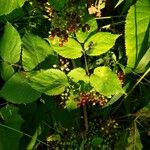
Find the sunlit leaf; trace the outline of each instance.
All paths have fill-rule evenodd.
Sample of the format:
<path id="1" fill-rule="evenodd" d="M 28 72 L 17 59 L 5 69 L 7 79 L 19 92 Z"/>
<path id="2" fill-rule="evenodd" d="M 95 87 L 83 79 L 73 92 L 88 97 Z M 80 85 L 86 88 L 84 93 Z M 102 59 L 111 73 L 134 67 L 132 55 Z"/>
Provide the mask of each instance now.
<path id="1" fill-rule="evenodd" d="M 91 84 L 95 89 L 97 91 L 101 94 L 105 96 L 109 96 L 121 93 L 124 93 L 124 91 L 121 86 L 119 79 L 118 79 L 116 74 L 112 72 L 110 68 L 106 67 L 97 67 L 94 71 L 94 72 L 90 77 L 90 82 Z"/>
<path id="2" fill-rule="evenodd" d="M 26 0 L 0 0 L 0 15 L 4 15 L 5 14 L 6 15 L 13 11 L 14 9 L 22 7 L 22 6 Z"/>
<path id="3" fill-rule="evenodd" d="M 148 49 L 142 48 L 146 45 L 146 41 L 143 40 L 146 38 L 147 40 L 148 43 L 148 38 L 144 37 L 148 35 L 147 34 L 150 20 L 150 14 L 149 7 L 150 9 L 150 4 L 149 0 L 143 0 L 145 1 L 138 0 L 137 3 L 130 7 L 129 11 L 127 15 L 125 29 L 125 43 L 127 59 L 128 59 L 127 62 L 126 72 L 129 73 L 135 68 L 137 64 L 140 60 L 142 56 L 146 51 Z M 143 43 L 143 41 L 144 42 L 144 46 Z"/>
<path id="4" fill-rule="evenodd" d="M 87 49 L 86 53 L 88 54 L 86 55 L 93 56 L 97 56 L 102 54 L 110 50 L 110 47 L 111 49 L 114 45 L 116 40 L 119 36 L 119 35 L 112 34 L 108 32 L 99 32 L 95 34 L 88 39 L 85 44 L 85 49 Z"/>
<path id="5" fill-rule="evenodd" d="M 57 95 L 65 91 L 65 87 L 69 86 L 68 85 L 68 82 L 67 77 L 64 72 L 61 71 L 56 69 L 47 69 L 49 70 L 45 70 L 39 71 L 34 74 L 33 74 L 30 76 L 31 86 L 38 91 L 39 91 L 48 95 Z"/>
<path id="6" fill-rule="evenodd" d="M 85 81 L 83 82 L 87 83 L 89 82 L 89 78 L 86 74 L 86 71 L 82 68 L 76 68 L 72 70 L 68 73 L 68 75 L 73 81 L 77 83 L 79 81 Z"/>

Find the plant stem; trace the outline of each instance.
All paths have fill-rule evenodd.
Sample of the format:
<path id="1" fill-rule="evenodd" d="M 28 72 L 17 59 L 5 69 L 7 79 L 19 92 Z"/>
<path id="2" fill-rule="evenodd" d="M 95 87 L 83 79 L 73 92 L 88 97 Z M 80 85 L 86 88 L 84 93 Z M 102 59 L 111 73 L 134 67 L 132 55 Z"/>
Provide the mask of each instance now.
<path id="1" fill-rule="evenodd" d="M 86 105 L 84 105 L 83 108 L 84 121 L 85 127 L 85 134 L 88 130 L 88 121 L 87 112 Z"/>
<path id="2" fill-rule="evenodd" d="M 89 75 L 88 63 L 87 62 L 85 51 L 84 50 L 83 55 L 85 63 L 85 67 L 87 75 Z"/>
<path id="3" fill-rule="evenodd" d="M 85 104 L 83 107 L 83 110 L 84 119 L 85 129 L 85 136 L 88 130 L 88 122 L 87 109 Z M 83 44 L 82 46 L 83 54 L 85 65 L 85 69 L 88 76 L 89 76 L 89 72 L 87 60 L 85 51 L 84 46 Z"/>

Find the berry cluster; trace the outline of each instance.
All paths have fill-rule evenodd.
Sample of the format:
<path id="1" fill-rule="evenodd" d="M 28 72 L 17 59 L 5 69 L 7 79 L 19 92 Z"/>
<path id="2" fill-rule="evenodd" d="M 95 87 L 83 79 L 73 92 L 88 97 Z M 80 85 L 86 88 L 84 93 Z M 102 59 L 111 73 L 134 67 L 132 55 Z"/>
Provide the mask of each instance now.
<path id="1" fill-rule="evenodd" d="M 120 80 L 122 86 L 124 83 L 124 73 L 121 71 L 120 70 L 117 74 L 119 80 Z"/>
<path id="2" fill-rule="evenodd" d="M 70 71 L 71 65 L 69 60 L 65 58 L 61 57 L 60 57 L 59 61 L 59 65 L 54 64 L 53 67 L 61 70 L 61 71 L 68 72 Z"/>
<path id="3" fill-rule="evenodd" d="M 77 103 L 78 107 L 85 106 L 89 101 L 90 97 L 90 93 L 86 93 L 82 92 L 80 94 L 80 100 L 78 104 Z"/>
<path id="4" fill-rule="evenodd" d="M 61 28 L 56 28 L 49 32 L 50 35 L 49 36 L 50 40 L 54 40 L 55 36 L 59 37 L 59 46 L 62 47 L 64 43 L 68 41 L 68 35 L 66 31 L 64 30 L 59 29 Z"/>
<path id="5" fill-rule="evenodd" d="M 44 4 L 43 2 L 43 6 L 45 13 L 46 11 L 46 15 L 44 17 L 48 19 L 49 21 L 53 20 L 51 19 L 54 18 L 55 14 L 55 11 L 54 10 L 49 3 L 50 2 L 45 2 Z"/>
<path id="6" fill-rule="evenodd" d="M 79 7 L 79 5 L 78 1 L 70 0 L 65 6 L 63 9 L 57 12 L 53 10 L 48 2 L 45 5 L 45 9 L 47 13 L 48 19 L 49 20 L 51 21 L 51 29 L 49 33 L 49 36 L 50 40 L 54 40 L 55 37 L 58 37 L 59 46 L 63 46 L 65 42 L 69 41 L 68 40 L 69 35 L 75 36 L 74 35 L 74 34 L 77 30 L 81 29 L 84 32 L 86 32 L 90 30 L 90 26 L 86 23 L 85 22 L 84 17 L 87 12 L 86 8 L 87 6 L 85 1 L 84 5 L 83 2 Z"/>
<path id="7" fill-rule="evenodd" d="M 80 95 L 80 100 L 78 104 L 78 108 L 79 107 L 86 105 L 87 103 L 91 104 L 92 102 L 92 105 L 96 105 L 97 104 L 101 106 L 104 106 L 108 101 L 108 99 L 104 96 L 94 91 L 92 91 L 88 93 L 81 92 Z"/>
<path id="8" fill-rule="evenodd" d="M 69 99 L 70 94 L 70 90 L 71 89 L 67 88 L 66 89 L 60 96 L 61 100 L 60 104 L 61 106 L 65 106 L 66 101 Z"/>

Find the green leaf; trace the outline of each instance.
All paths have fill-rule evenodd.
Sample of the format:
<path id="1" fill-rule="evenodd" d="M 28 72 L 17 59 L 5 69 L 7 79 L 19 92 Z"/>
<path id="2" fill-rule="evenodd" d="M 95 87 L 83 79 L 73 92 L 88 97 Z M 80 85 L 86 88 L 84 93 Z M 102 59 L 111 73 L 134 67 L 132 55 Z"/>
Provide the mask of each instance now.
<path id="1" fill-rule="evenodd" d="M 127 62 L 126 72 L 129 73 L 130 73 L 133 68 L 134 70 L 134 68 L 140 60 L 141 54 L 144 50 L 145 51 L 143 48 L 143 42 L 145 42 L 144 39 L 146 35 L 148 28 L 150 20 L 150 10 L 149 12 L 150 5 L 149 0 L 143 0 L 145 1 L 138 0 L 137 3 L 130 7 L 129 11 L 127 15 L 125 29 L 125 38 L 126 54 L 128 59 Z"/>
<path id="2" fill-rule="evenodd" d="M 65 73 L 59 70 L 55 69 L 49 69 L 47 70 L 43 70 L 39 71 L 34 74 L 33 74 L 30 76 L 31 86 L 38 91 L 39 91 L 48 95 L 57 95 L 65 91 L 65 86 L 66 88 L 69 84 L 68 83 L 67 75 L 66 77 Z"/>
<path id="3" fill-rule="evenodd" d="M 38 36 L 27 33 L 23 38 L 23 45 L 22 60 L 23 66 L 25 70 L 29 71 L 33 69 L 40 63 L 45 60 L 45 59 L 48 55 L 53 54 L 52 48 L 51 47 L 46 41 L 39 37 Z"/>
<path id="4" fill-rule="evenodd" d="M 68 73 L 68 75 L 73 81 L 77 83 L 77 82 L 82 81 L 86 82 L 84 83 L 89 83 L 89 78 L 86 74 L 86 71 L 82 68 L 76 68 L 72 70 Z"/>
<path id="5" fill-rule="evenodd" d="M 90 77 L 90 82 L 91 84 L 95 89 L 97 91 L 101 94 L 105 96 L 109 96 L 121 93 L 125 93 L 124 92 L 121 86 L 119 79 L 118 79 L 116 74 L 112 72 L 110 68 L 106 67 L 97 67 L 94 71 L 94 75 L 93 73 Z"/>
<path id="6" fill-rule="evenodd" d="M 21 129 L 21 126 L 23 122 L 23 120 L 21 116 L 18 112 L 18 108 L 14 106 L 8 105 L 4 107 L 0 110 L 1 118 L 3 119 L 3 123 L 4 124 L 0 123 L 0 149 L 3 150 L 8 150 L 12 149 L 12 146 L 14 150 L 19 150 L 19 143 L 21 138 L 23 134 L 21 133 L 19 133 Z M 8 143 L 9 141 L 9 145 Z"/>
<path id="7" fill-rule="evenodd" d="M 101 137 L 94 137 L 92 140 L 92 144 L 91 142 L 92 146 L 93 147 L 98 148 L 98 146 L 102 144 L 103 140 Z"/>
<path id="8" fill-rule="evenodd" d="M 134 122 L 132 127 L 130 131 L 130 134 L 128 138 L 128 143 L 125 149 L 128 150 L 142 150 L 143 146 L 141 142 L 140 136 L 139 132 L 137 128 L 136 122 Z"/>
<path id="9" fill-rule="evenodd" d="M 0 12 L 0 17 L 2 15 L 6 15 L 13 11 L 14 9 L 22 7 L 22 6 L 26 0 L 0 0 L 0 9 L 1 7 Z"/>
<path id="10" fill-rule="evenodd" d="M 77 39 L 80 43 L 84 43 L 88 37 L 88 35 L 89 37 L 92 32 L 97 30 L 97 23 L 95 18 L 91 18 L 91 16 L 88 21 L 85 23 L 88 24 L 90 26 L 90 30 L 86 32 L 82 32 L 81 28 L 80 30 L 79 28 L 78 32 L 76 32 L 76 35 Z"/>
<path id="11" fill-rule="evenodd" d="M 3 80 L 7 81 L 15 72 L 12 66 L 9 64 L 5 62 L 2 62 L 1 65 L 1 75 Z"/>
<path id="12" fill-rule="evenodd" d="M 126 147 L 128 137 L 129 135 L 128 130 L 123 130 L 120 136 L 119 135 L 119 139 L 115 142 L 115 148 L 113 149 L 118 150 L 125 150 L 125 145 Z"/>
<path id="13" fill-rule="evenodd" d="M 64 108 L 67 108 L 69 110 L 73 110 L 77 108 L 77 102 L 72 99 L 68 99 L 70 100 L 67 100 Z"/>
<path id="14" fill-rule="evenodd" d="M 108 32 L 99 32 L 95 34 L 88 39 L 85 44 L 85 49 L 87 49 L 86 53 L 90 56 L 95 56 L 100 55 L 106 52 L 112 48 L 115 43 L 116 39 L 120 36 L 119 35 L 115 35 Z M 90 47 L 89 49 L 89 45 L 91 45 Z"/>
<path id="15" fill-rule="evenodd" d="M 18 62 L 20 58 L 21 46 L 21 40 L 19 34 L 15 28 L 8 22 L 7 21 L 7 25 L 6 23 L 4 33 L 1 40 L 0 41 L 0 55 L 4 61 L 6 61 L 10 63 L 14 63 Z"/>
<path id="16" fill-rule="evenodd" d="M 135 72 L 140 73 L 144 73 L 150 66 L 150 48 L 149 48 L 140 61 L 135 69 Z"/>
<path id="17" fill-rule="evenodd" d="M 71 38 L 69 38 L 67 42 L 63 44 L 65 45 L 61 46 L 63 47 L 59 46 L 59 43 L 57 42 L 53 44 L 50 40 L 51 44 L 51 45 L 54 50 L 55 51 L 60 55 L 63 57 L 67 58 L 74 59 L 78 58 L 82 56 L 82 48 L 80 44 L 78 42 Z"/>
<path id="18" fill-rule="evenodd" d="M 109 100 L 109 102 L 105 105 L 104 106 L 103 108 L 110 106 L 120 99 L 123 95 L 125 93 L 120 93 L 115 95 Z M 130 85 L 130 83 L 127 83 L 123 88 L 124 91 L 126 92 Z"/>
<path id="19" fill-rule="evenodd" d="M 54 10 L 59 11 L 64 8 L 65 4 L 69 1 L 67 0 L 48 0 L 51 5 L 52 6 Z"/>
<path id="20" fill-rule="evenodd" d="M 2 97 L 8 101 L 10 102 L 19 104 L 24 103 L 28 103 L 32 102 L 36 100 L 40 97 L 41 94 L 37 91 L 33 89 L 32 88 L 28 83 L 24 76 L 22 75 L 24 74 L 15 73 L 17 74 L 15 74 L 5 83 L 0 92 Z"/>

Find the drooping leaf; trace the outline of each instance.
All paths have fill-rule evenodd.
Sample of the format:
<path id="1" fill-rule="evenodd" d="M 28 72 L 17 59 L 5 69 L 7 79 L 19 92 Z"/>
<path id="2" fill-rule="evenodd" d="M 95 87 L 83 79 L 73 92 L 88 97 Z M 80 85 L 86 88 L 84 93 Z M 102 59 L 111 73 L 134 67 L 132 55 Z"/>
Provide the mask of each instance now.
<path id="1" fill-rule="evenodd" d="M 3 80 L 7 81 L 15 72 L 12 66 L 9 64 L 5 62 L 2 62 L 1 65 L 1 75 Z"/>
<path id="2" fill-rule="evenodd" d="M 36 100 L 40 97 L 41 94 L 37 91 L 33 89 L 32 88 L 28 83 L 24 76 L 21 74 L 17 73 L 15 74 L 5 83 L 0 92 L 2 97 L 8 101 L 14 103 L 19 104 L 24 103 L 28 103 L 32 102 Z"/>
<path id="3" fill-rule="evenodd" d="M 97 67 L 94 71 L 94 72 L 90 77 L 90 82 L 91 84 L 95 89 L 97 91 L 101 94 L 105 96 L 109 96 L 121 93 L 124 93 L 124 91 L 121 86 L 119 79 L 118 79 L 116 74 L 112 72 L 110 68 L 103 66 L 105 67 Z"/>
<path id="4" fill-rule="evenodd" d="M 13 148 L 15 150 L 19 150 L 19 143 L 21 138 L 23 134 L 19 133 L 20 129 L 21 131 L 21 126 L 23 122 L 23 120 L 21 116 L 18 112 L 18 108 L 14 106 L 9 105 L 8 107 L 7 105 L 0 110 L 1 118 L 3 119 L 3 123 L 0 123 L 0 149 L 3 150 L 9 150 Z M 9 145 L 8 143 L 9 140 Z M 16 130 L 18 131 L 15 131 Z"/>
<path id="5" fill-rule="evenodd" d="M 76 36 L 79 42 L 84 43 L 85 41 L 88 37 L 89 35 L 90 37 L 90 34 L 94 31 L 96 31 L 97 27 L 97 23 L 95 18 L 89 18 L 88 22 L 87 20 L 85 27 L 87 24 L 87 27 L 88 25 L 90 30 L 85 32 L 82 31 L 82 29 L 80 29 L 76 32 Z M 83 27 L 84 29 L 84 24 Z"/>
<path id="6" fill-rule="evenodd" d="M 14 63 L 18 62 L 20 58 L 21 46 L 21 40 L 19 34 L 15 28 L 8 22 L 7 23 L 5 26 L 4 33 L 1 40 L 0 41 L 0 55 L 4 61 L 6 61 L 10 63 Z"/>
<path id="7" fill-rule="evenodd" d="M 38 36 L 27 33 L 23 38 L 23 45 L 22 60 L 23 66 L 25 70 L 29 71 L 33 69 L 40 63 L 45 60 L 45 58 L 49 55 L 53 54 L 53 52 L 51 46 L 44 40 Z"/>
<path id="8" fill-rule="evenodd" d="M 68 75 L 73 81 L 77 83 L 77 82 L 81 81 L 85 81 L 83 82 L 88 83 L 89 82 L 89 78 L 86 74 L 86 71 L 82 68 L 76 68 L 72 70 L 68 73 Z"/>
<path id="9" fill-rule="evenodd" d="M 136 122 L 134 122 L 132 127 L 130 131 L 130 134 L 128 138 L 128 143 L 125 149 L 128 150 L 142 150 L 143 146 L 141 142 L 140 136 L 139 132 L 137 128 Z"/>
<path id="10" fill-rule="evenodd" d="M 65 88 L 66 87 L 68 86 L 68 82 L 67 77 L 64 72 L 61 71 L 56 69 L 49 69 L 47 70 L 43 70 L 35 73 L 30 76 L 31 86 L 38 91 L 39 91 L 48 95 L 57 95 L 63 92 L 64 92 Z"/>
<path id="11" fill-rule="evenodd" d="M 127 15 L 125 29 L 125 40 L 126 54 L 128 59 L 127 62 L 126 72 L 129 73 L 130 73 L 133 68 L 134 70 L 134 68 L 140 60 L 141 58 L 142 53 L 145 53 L 146 49 L 143 49 L 143 42 L 147 32 L 149 32 L 148 29 L 149 24 L 150 20 L 150 14 L 149 7 L 150 9 L 150 4 L 149 0 L 143 0 L 145 1 L 138 0 L 137 3 L 130 7 L 129 11 Z M 148 41 L 148 38 L 147 39 Z"/>
<path id="12" fill-rule="evenodd" d="M 78 58 L 82 56 L 82 48 L 80 44 L 78 42 L 71 38 L 70 37 L 66 43 L 64 43 L 64 45 L 62 47 L 58 45 L 60 44 L 57 42 L 53 44 L 53 42 L 51 42 L 51 45 L 54 51 L 55 51 L 60 55 L 63 57 L 67 58 L 74 59 Z"/>
<path id="13" fill-rule="evenodd" d="M 87 55 L 91 56 L 95 56 L 100 55 L 106 52 L 111 49 L 114 45 L 116 40 L 119 36 L 119 35 L 112 34 L 108 32 L 99 32 L 95 34 L 88 39 L 85 44 L 85 49 L 87 49 L 86 54 L 87 52 Z"/>
<path id="14" fill-rule="evenodd" d="M 22 7 L 22 6 L 26 0 L 12 0 L 14 1 L 10 0 L 0 0 L 0 9 L 1 7 L 0 12 L 0 17 L 2 15 L 6 15 L 13 11 L 14 9 Z"/>
<path id="15" fill-rule="evenodd" d="M 54 9 L 54 10 L 59 11 L 62 9 L 63 9 L 63 8 L 67 2 L 69 0 L 54 0 L 56 1 L 52 0 L 48 0 L 51 5 Z"/>

